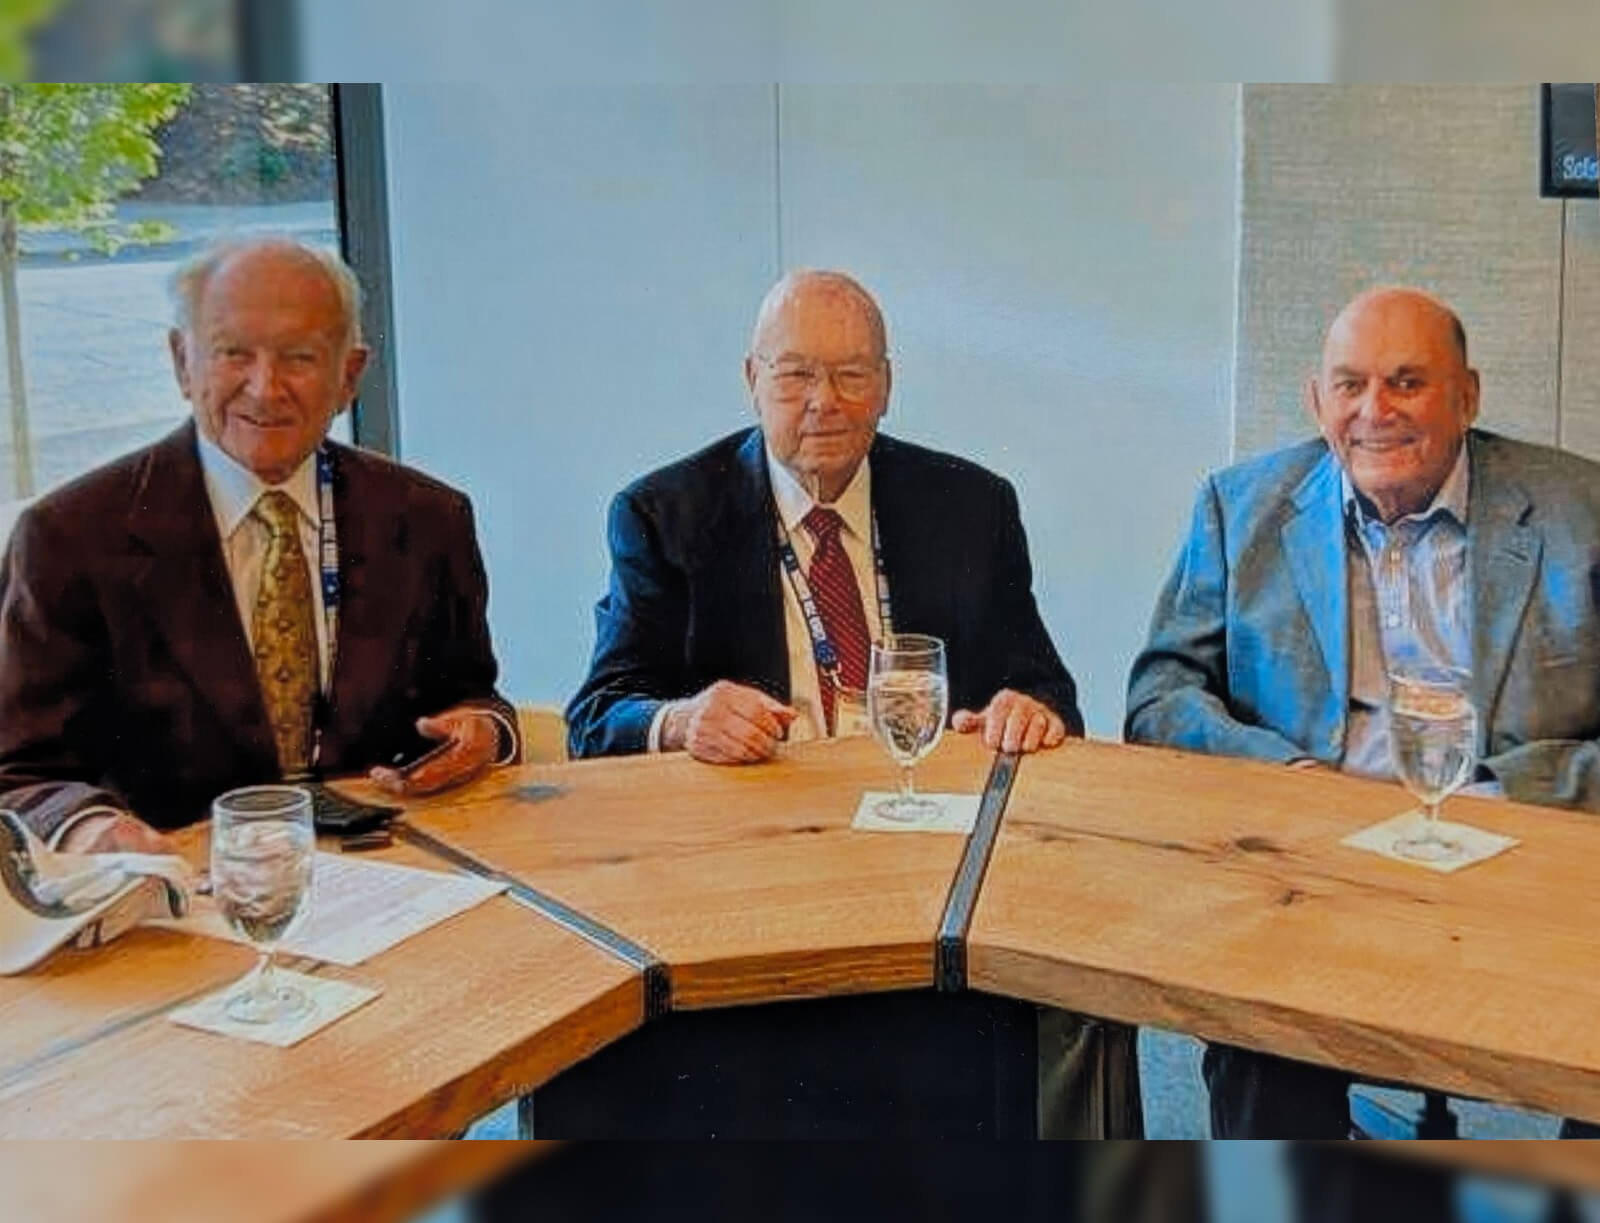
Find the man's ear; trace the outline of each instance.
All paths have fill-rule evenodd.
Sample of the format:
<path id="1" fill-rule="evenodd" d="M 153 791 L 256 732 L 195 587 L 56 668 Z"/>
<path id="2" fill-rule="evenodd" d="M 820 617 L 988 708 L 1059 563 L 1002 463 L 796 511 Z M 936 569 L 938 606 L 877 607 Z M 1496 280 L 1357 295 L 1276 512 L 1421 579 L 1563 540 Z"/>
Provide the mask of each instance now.
<path id="1" fill-rule="evenodd" d="M 1319 383 L 1316 374 L 1307 377 L 1303 387 L 1303 402 L 1306 412 L 1320 433 L 1322 429 L 1322 418 Z"/>
<path id="2" fill-rule="evenodd" d="M 886 356 L 884 362 L 884 375 L 885 379 L 884 394 L 884 407 L 880 417 L 887 414 L 889 405 L 892 400 L 893 368 L 892 364 Z"/>
<path id="3" fill-rule="evenodd" d="M 191 398 L 190 377 L 186 342 L 183 332 L 177 328 L 171 328 L 168 333 L 168 343 L 176 380 L 183 396 L 186 400 Z"/>
<path id="4" fill-rule="evenodd" d="M 754 354 L 747 354 L 744 360 L 743 369 L 745 382 L 752 401 L 752 409 L 756 410 L 754 398 L 755 392 L 755 385 L 757 374 Z"/>
<path id="5" fill-rule="evenodd" d="M 369 360 L 370 350 L 363 345 L 353 345 L 345 356 L 341 373 L 341 394 L 344 405 L 348 406 L 355 396 L 360 378 Z"/>
<path id="6" fill-rule="evenodd" d="M 1475 368 L 1468 368 L 1464 391 L 1465 398 L 1464 409 L 1464 416 L 1465 424 L 1469 427 L 1474 424 L 1479 413 L 1481 388 L 1479 373 Z"/>

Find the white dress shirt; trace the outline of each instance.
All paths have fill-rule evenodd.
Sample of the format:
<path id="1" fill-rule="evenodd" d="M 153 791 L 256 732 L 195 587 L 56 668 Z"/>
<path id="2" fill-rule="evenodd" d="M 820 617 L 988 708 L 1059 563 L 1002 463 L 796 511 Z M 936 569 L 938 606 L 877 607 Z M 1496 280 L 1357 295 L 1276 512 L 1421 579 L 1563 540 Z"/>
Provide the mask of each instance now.
<path id="1" fill-rule="evenodd" d="M 811 637 L 794 586 L 780 560 L 778 577 L 783 591 L 786 651 L 792 706 L 799 712 L 787 735 L 790 743 L 825 737 L 820 683 Z M 872 511 L 870 462 L 864 458 L 850 482 L 832 505 L 842 518 L 841 545 L 855 575 L 870 637 L 883 636 L 872 552 Z M 808 576 L 816 542 L 801 522 L 817 502 L 767 448 L 766 460 L 778 518 L 767 527 L 776 535 L 778 521 L 787 529 L 802 568 Z M 665 702 L 653 717 L 647 741 L 648 751 L 659 751 L 662 725 L 671 702 Z"/>
<path id="2" fill-rule="evenodd" d="M 252 633 L 254 608 L 270 538 L 268 526 L 252 513 L 262 494 L 274 488 L 287 493 L 299 510 L 299 536 L 310 574 L 321 685 L 326 692 L 330 681 L 330 657 L 320 569 L 320 516 L 315 453 L 307 457 L 285 483 L 270 486 L 203 435 L 197 434 L 200 464 L 246 640 L 253 647 Z"/>

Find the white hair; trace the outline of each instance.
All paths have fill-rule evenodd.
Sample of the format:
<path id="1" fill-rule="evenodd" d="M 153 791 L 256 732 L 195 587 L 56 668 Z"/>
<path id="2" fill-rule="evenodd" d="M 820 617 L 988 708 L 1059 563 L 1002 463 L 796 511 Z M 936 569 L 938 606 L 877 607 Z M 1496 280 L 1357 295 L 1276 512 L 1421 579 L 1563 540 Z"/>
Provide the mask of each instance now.
<path id="1" fill-rule="evenodd" d="M 225 239 L 209 245 L 180 264 L 171 275 L 168 286 L 174 312 L 174 325 L 187 336 L 192 336 L 194 319 L 202 296 L 211 277 L 224 262 L 239 255 L 261 251 L 277 251 L 312 262 L 324 272 L 335 292 L 341 317 L 343 345 L 346 351 L 362 343 L 361 316 L 362 292 L 357 276 L 339 254 L 283 236 Z"/>

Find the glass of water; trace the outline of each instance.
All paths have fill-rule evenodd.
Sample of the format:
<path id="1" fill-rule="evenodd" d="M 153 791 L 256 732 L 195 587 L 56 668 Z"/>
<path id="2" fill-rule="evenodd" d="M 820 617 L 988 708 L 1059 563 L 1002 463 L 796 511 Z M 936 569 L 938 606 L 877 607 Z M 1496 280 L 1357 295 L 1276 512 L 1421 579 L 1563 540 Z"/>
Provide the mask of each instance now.
<path id="1" fill-rule="evenodd" d="M 272 966 L 276 946 L 304 914 L 310 892 L 315 841 L 310 793 L 299 786 L 259 785 L 233 790 L 215 799 L 212 809 L 211 876 L 214 899 L 226 923 L 261 949 L 261 960 L 224 1004 L 227 1016 L 242 1023 L 267 1024 L 297 1017 L 311 1008 L 311 1001 L 302 990 L 278 980 Z"/>
<path id="2" fill-rule="evenodd" d="M 1443 800 L 1470 780 L 1476 763 L 1477 719 L 1467 688 L 1468 676 L 1457 670 L 1433 667 L 1419 667 L 1391 672 L 1388 677 L 1388 712 L 1392 753 L 1397 776 L 1423 805 L 1426 817 L 1417 829 L 1398 838 L 1393 849 L 1402 856 L 1421 861 L 1446 861 L 1462 853 L 1462 845 L 1438 831 L 1438 811 Z"/>
<path id="3" fill-rule="evenodd" d="M 884 819 L 908 821 L 930 818 L 942 810 L 939 803 L 915 793 L 913 782 L 914 764 L 932 751 L 942 736 L 948 712 L 948 684 L 944 643 L 936 637 L 902 633 L 872 643 L 867 692 L 868 714 L 872 731 L 902 770 L 900 793 L 875 805 L 874 812 Z"/>

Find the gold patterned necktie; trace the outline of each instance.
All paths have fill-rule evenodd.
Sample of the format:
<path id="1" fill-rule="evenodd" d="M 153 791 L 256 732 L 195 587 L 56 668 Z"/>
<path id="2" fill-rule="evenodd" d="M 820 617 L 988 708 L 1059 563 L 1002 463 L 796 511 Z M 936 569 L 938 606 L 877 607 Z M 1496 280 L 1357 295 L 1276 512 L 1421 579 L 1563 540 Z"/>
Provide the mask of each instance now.
<path id="1" fill-rule="evenodd" d="M 294 501 L 283 491 L 264 492 L 251 514 L 268 528 L 269 540 L 253 612 L 252 636 L 255 665 L 281 768 L 286 777 L 304 773 L 308 769 L 313 707 L 318 684 L 318 660 L 310 570 L 299 538 L 299 511 Z"/>

